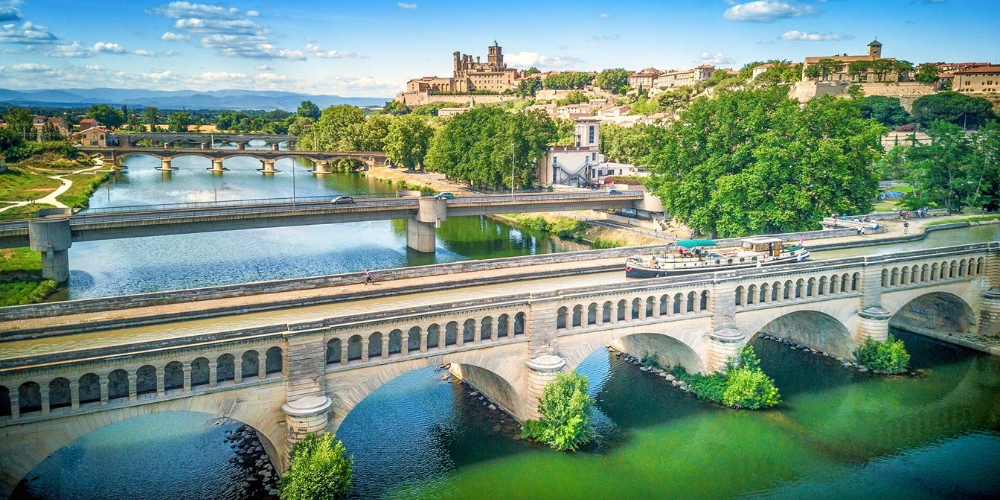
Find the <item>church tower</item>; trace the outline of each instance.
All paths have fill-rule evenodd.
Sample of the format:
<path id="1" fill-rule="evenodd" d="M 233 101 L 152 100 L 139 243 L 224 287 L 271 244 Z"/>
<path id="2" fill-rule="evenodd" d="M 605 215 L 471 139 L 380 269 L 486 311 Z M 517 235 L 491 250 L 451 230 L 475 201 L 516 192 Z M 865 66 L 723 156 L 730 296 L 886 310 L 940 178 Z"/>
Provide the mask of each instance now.
<path id="1" fill-rule="evenodd" d="M 488 62 L 492 67 L 497 68 L 502 66 L 503 62 L 502 47 L 499 46 L 495 39 L 494 45 L 488 47 Z"/>
<path id="2" fill-rule="evenodd" d="M 875 40 L 868 44 L 868 55 L 873 59 L 880 59 L 881 57 L 882 44 L 876 40 Z"/>

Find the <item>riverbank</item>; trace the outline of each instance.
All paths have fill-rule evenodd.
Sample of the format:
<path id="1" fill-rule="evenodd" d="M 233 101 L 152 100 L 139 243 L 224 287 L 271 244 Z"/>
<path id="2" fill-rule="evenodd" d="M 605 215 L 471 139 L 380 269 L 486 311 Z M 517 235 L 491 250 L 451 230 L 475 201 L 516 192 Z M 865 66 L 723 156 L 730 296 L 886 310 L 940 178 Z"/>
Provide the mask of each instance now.
<path id="1" fill-rule="evenodd" d="M 50 208 L 84 208 L 88 206 L 89 199 L 96 189 L 110 178 L 110 172 L 96 172 L 103 166 L 81 158 L 74 160 L 53 156 L 50 151 L 30 158 L 19 164 L 11 165 L 7 172 L 0 174 L 0 202 L 7 205 L 0 208 L 0 221 L 17 220 L 34 217 L 38 210 Z M 41 302 L 59 288 L 55 282 L 42 277 L 40 255 L 28 248 L 0 249 L 0 307 Z M 57 173 L 64 169 L 85 166 L 63 173 Z"/>

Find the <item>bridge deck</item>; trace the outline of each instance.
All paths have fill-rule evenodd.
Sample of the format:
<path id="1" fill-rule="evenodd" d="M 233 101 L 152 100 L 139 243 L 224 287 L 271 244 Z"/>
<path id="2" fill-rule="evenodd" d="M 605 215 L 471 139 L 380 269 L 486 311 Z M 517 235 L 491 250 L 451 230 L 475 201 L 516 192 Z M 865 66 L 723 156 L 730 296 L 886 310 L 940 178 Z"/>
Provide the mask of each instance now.
<path id="1" fill-rule="evenodd" d="M 525 267 L 518 273 L 530 274 L 559 269 L 578 269 L 578 273 L 565 277 L 520 280 L 506 283 L 491 282 L 492 278 L 511 275 L 511 270 L 505 269 L 377 282 L 369 287 L 402 288 L 418 285 L 446 284 L 459 280 L 473 280 L 491 284 L 475 286 L 456 286 L 450 290 L 410 293 L 397 296 L 371 298 L 311 306 L 297 307 L 212 318 L 112 329 L 93 332 L 0 343 L 0 368 L 15 359 L 92 349 L 160 342 L 244 329 L 318 321 L 377 311 L 386 311 L 500 297 L 530 292 L 537 293 L 567 288 L 625 282 L 623 271 L 584 274 L 584 270 L 610 264 L 622 264 L 625 259 L 599 260 Z M 326 288 L 159 306 L 0 323 L 0 331 L 21 328 L 34 328 L 81 324 L 90 321 L 144 317 L 192 310 L 265 303 L 271 301 L 327 295 L 347 294 L 366 290 L 366 285 L 358 284 L 344 287 Z"/>

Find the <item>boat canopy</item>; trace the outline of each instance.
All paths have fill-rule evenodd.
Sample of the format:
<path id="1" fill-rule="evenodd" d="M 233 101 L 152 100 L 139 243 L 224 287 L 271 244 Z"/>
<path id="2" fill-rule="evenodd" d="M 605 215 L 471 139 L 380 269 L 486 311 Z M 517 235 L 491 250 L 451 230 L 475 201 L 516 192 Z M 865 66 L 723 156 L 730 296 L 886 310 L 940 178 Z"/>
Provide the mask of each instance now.
<path id="1" fill-rule="evenodd" d="M 715 241 L 708 239 L 692 239 L 688 240 L 680 240 L 674 243 L 681 247 L 688 249 L 699 247 L 712 247 L 716 246 Z"/>

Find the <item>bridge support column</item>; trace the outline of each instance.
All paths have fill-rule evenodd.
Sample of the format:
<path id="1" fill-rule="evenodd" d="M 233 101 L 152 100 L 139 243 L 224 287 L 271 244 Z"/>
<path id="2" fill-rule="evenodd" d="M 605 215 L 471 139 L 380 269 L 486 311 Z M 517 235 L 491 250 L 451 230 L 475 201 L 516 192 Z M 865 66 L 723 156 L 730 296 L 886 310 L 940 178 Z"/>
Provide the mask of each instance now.
<path id="1" fill-rule="evenodd" d="M 886 341 L 888 337 L 889 322 L 891 315 L 888 311 L 880 307 L 870 307 L 858 313 L 860 317 L 860 321 L 856 338 L 854 343 L 858 344 L 869 338 L 882 342 Z"/>
<path id="2" fill-rule="evenodd" d="M 224 172 L 229 170 L 224 167 L 224 160 L 221 158 L 212 158 L 212 166 L 209 170 L 213 172 L 220 172 L 218 173 Z"/>
<path id="3" fill-rule="evenodd" d="M 100 392 L 100 405 L 108 405 L 109 394 L 108 389 L 109 382 L 107 378 L 99 378 Z"/>
<path id="4" fill-rule="evenodd" d="M 41 410 L 41 415 L 48 415 L 50 412 L 50 393 L 48 384 L 44 384 L 40 386 Z"/>
<path id="5" fill-rule="evenodd" d="M 30 249 L 41 252 L 42 258 L 42 277 L 61 283 L 67 282 L 69 275 L 68 251 L 72 242 L 72 234 L 68 218 L 54 219 L 41 218 L 30 220 L 28 224 Z"/>
<path id="6" fill-rule="evenodd" d="M 539 419 L 538 406 L 546 384 L 556 379 L 556 375 L 566 366 L 565 360 L 557 355 L 547 354 L 533 358 L 526 363 L 528 369 L 527 386 L 525 398 L 526 419 Z"/>
<path id="7" fill-rule="evenodd" d="M 299 442 L 311 433 L 320 433 L 327 430 L 329 423 L 328 411 L 332 404 L 331 400 L 325 396 L 309 396 L 292 401 L 282 406 L 282 410 L 286 415 L 286 431 L 287 453 L 291 452 L 295 443 Z"/>
<path id="8" fill-rule="evenodd" d="M 419 252 L 426 253 L 435 253 L 435 230 L 447 217 L 447 200 L 426 197 L 418 199 L 419 207 L 417 217 L 413 219 L 407 219 L 407 246 Z"/>
<path id="9" fill-rule="evenodd" d="M 70 381 L 71 403 L 71 409 L 75 410 L 79 408 L 79 381 Z"/>
<path id="10" fill-rule="evenodd" d="M 257 170 L 265 174 L 272 174 L 280 172 L 274 168 L 275 161 L 270 159 L 262 159 L 263 168 Z"/>
<path id="11" fill-rule="evenodd" d="M 400 355 L 405 356 L 409 354 L 408 344 L 409 342 L 409 333 L 404 331 L 401 337 Z"/>
<path id="12" fill-rule="evenodd" d="M 1000 288 L 994 288 L 987 291 L 984 295 L 981 304 L 979 331 L 979 335 L 992 335 L 1000 333 Z"/>
<path id="13" fill-rule="evenodd" d="M 313 169 L 311 173 L 319 175 L 325 174 L 329 173 L 328 168 L 328 160 L 313 160 Z"/>
<path id="14" fill-rule="evenodd" d="M 709 362 L 706 368 L 711 372 L 718 372 L 723 371 L 729 358 L 737 356 L 746 339 L 743 333 L 739 330 L 735 328 L 724 328 L 714 331 L 709 337 L 711 341 L 709 348 Z"/>
<path id="15" fill-rule="evenodd" d="M 242 151 L 246 150 L 246 148 L 247 142 L 236 142 L 237 150 Z"/>
<path id="16" fill-rule="evenodd" d="M 272 151 L 278 151 L 280 150 L 279 145 L 278 143 L 271 143 L 270 146 Z"/>
<path id="17" fill-rule="evenodd" d="M 178 169 L 172 167 L 172 160 L 165 158 L 161 160 L 161 166 L 156 169 L 165 172 L 170 172 Z"/>
<path id="18" fill-rule="evenodd" d="M 19 419 L 20 413 L 19 402 L 19 398 L 17 390 L 9 392 L 9 397 L 11 404 L 11 417 L 13 421 Z"/>
<path id="19" fill-rule="evenodd" d="M 534 302 L 530 304 L 531 310 L 528 318 L 527 333 L 529 337 L 529 358 L 533 359 L 545 355 L 556 355 L 558 351 L 558 341 L 556 329 L 558 310 L 558 304 L 554 302 Z M 508 335 L 512 336 L 513 324 L 510 324 Z"/>
<path id="20" fill-rule="evenodd" d="M 234 383 L 238 384 L 242 382 L 242 361 L 238 361 L 234 363 Z M 238 360 L 241 358 L 234 356 Z"/>
<path id="21" fill-rule="evenodd" d="M 209 149 L 209 143 L 202 142 L 201 144 L 200 142 L 200 149 Z"/>
<path id="22" fill-rule="evenodd" d="M 208 362 L 209 368 L 209 386 L 210 388 L 218 386 L 217 385 L 218 372 L 217 367 L 217 360 L 211 360 Z"/>

